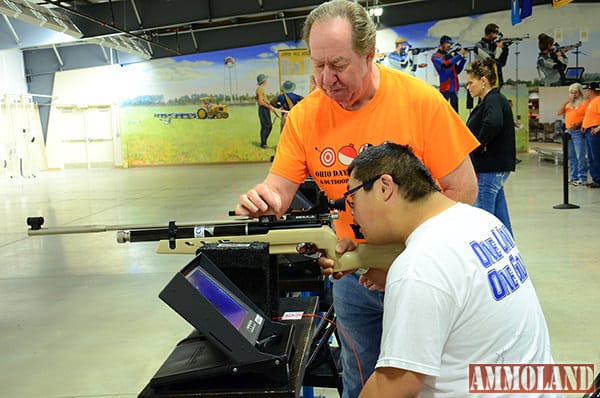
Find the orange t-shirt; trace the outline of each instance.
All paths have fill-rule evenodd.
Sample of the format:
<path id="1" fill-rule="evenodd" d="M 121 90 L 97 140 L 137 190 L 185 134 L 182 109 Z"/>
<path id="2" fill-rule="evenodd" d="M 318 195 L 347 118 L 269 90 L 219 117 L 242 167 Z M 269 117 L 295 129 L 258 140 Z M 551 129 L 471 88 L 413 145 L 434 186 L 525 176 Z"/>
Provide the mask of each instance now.
<path id="1" fill-rule="evenodd" d="M 454 171 L 479 143 L 456 113 L 436 89 L 415 77 L 378 65 L 380 69 L 380 85 L 375 95 L 367 105 L 358 110 L 348 112 L 321 91 L 316 89 L 290 111 L 270 171 L 296 183 L 302 183 L 309 173 L 329 200 L 340 198 L 346 190 L 349 177 L 347 168 L 351 161 L 366 147 L 389 141 L 410 146 L 429 169 L 436 180 Z M 342 211 L 335 224 L 337 236 L 355 239 L 350 224 L 354 222 L 350 211 Z"/>
<path id="2" fill-rule="evenodd" d="M 600 96 L 596 96 L 596 97 L 589 101 L 588 105 L 586 109 L 585 114 L 582 125 L 582 128 L 585 129 L 592 127 L 600 126 Z"/>
<path id="3" fill-rule="evenodd" d="M 585 100 L 580 103 L 574 107 L 569 104 L 566 105 L 564 109 L 565 117 L 565 124 L 567 128 L 574 125 L 579 124 L 583 121 L 586 109 L 588 105 L 589 100 Z"/>

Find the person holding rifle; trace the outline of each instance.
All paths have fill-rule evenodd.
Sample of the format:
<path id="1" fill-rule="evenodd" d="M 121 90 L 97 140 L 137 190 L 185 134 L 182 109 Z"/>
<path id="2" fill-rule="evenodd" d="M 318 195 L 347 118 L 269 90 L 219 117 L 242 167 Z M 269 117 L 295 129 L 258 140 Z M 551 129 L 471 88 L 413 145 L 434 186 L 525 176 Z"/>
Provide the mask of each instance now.
<path id="1" fill-rule="evenodd" d="M 439 76 L 440 83 L 439 88 L 440 93 L 449 101 L 454 110 L 458 113 L 458 97 L 457 93 L 459 89 L 459 83 L 458 76 L 464 68 L 466 61 L 464 57 L 466 51 L 463 47 L 451 53 L 449 50 L 454 43 L 450 36 L 444 35 L 440 39 L 440 45 L 437 51 L 431 57 L 432 62 Z"/>
<path id="2" fill-rule="evenodd" d="M 304 39 L 308 46 L 318 89 L 309 94 L 290 111 L 269 173 L 263 181 L 240 196 L 235 214 L 256 217 L 269 214 L 280 216 L 287 210 L 299 186 L 309 173 L 328 198 L 341 198 L 347 189 L 348 180 L 347 165 L 365 148 L 388 141 L 412 146 L 438 182 L 443 194 L 455 200 L 471 204 L 477 196 L 477 182 L 469 155 L 479 144 L 459 116 L 430 84 L 374 62 L 376 46 L 376 28 L 366 10 L 358 3 L 346 0 L 333 0 L 321 4 L 308 15 L 304 27 Z M 362 383 L 373 373 L 379 354 L 382 329 L 383 294 L 360 286 L 356 273 L 336 273 L 333 288 L 333 301 L 338 325 L 348 333 L 341 336 L 341 350 L 343 398 L 356 398 L 361 391 Z M 352 215 L 348 207 L 335 222 L 336 235 L 341 239 L 335 251 L 343 253 L 356 247 L 357 242 L 366 242 L 355 235 Z M 322 257 L 319 262 L 323 267 L 334 260 Z M 356 348 L 360 364 L 355 360 L 352 345 Z"/>
<path id="3" fill-rule="evenodd" d="M 508 56 L 508 47 L 502 40 L 502 35 L 497 24 L 491 23 L 485 27 L 484 34 L 480 41 L 475 44 L 474 48 L 475 60 L 483 60 L 489 58 L 493 59 L 495 62 L 494 70 L 496 77 L 495 87 L 500 88 L 503 86 L 504 82 L 502 73 L 502 69 L 506 64 Z"/>
<path id="4" fill-rule="evenodd" d="M 537 66 L 538 72 L 543 79 L 545 87 L 552 86 L 561 86 L 565 79 L 564 73 L 567 67 L 568 60 L 567 57 L 560 48 L 555 48 L 554 38 L 542 32 L 538 37 L 538 45 L 540 52 L 537 59 Z"/>
<path id="5" fill-rule="evenodd" d="M 469 391 L 474 381 L 469 376 L 469 364 L 553 364 L 548 328 L 536 292 L 514 239 L 498 219 L 485 211 L 452 200 L 442 194 L 427 169 L 412 152 L 410 147 L 388 142 L 362 151 L 348 168 L 348 190 L 354 192 L 352 213 L 368 241 L 377 244 L 403 243 L 407 247 L 394 261 L 385 279 L 380 279 L 371 269 L 359 278 L 364 286 L 374 290 L 385 289 L 381 350 L 376 369 L 366 383 L 359 398 L 418 397 L 483 397 Z M 493 262 L 478 254 L 479 242 L 502 247 L 504 251 Z M 495 277 L 515 281 L 515 290 L 499 291 L 492 282 Z M 557 397 L 558 394 L 528 394 L 527 397 Z M 519 396 L 507 392 L 493 397 Z"/>
<path id="6" fill-rule="evenodd" d="M 427 65 L 415 63 L 415 57 L 418 53 L 413 50 L 405 37 L 397 37 L 395 41 L 395 49 L 387 56 L 389 66 L 393 68 L 409 74 L 413 76 L 415 75 L 417 67 L 421 68 Z"/>

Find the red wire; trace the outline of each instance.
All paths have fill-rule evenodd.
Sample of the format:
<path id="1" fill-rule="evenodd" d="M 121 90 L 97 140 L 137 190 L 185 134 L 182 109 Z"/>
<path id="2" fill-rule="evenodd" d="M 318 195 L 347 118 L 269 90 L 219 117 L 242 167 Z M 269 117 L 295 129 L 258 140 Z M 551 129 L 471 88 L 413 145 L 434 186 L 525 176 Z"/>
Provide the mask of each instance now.
<path id="1" fill-rule="evenodd" d="M 364 379 L 361 364 L 358 355 L 358 353 L 352 341 L 346 331 L 333 321 L 321 315 L 317 314 L 302 314 L 302 317 L 309 317 L 318 318 L 328 322 L 337 328 L 344 336 L 352 349 L 357 365 L 361 382 L 361 386 L 364 387 Z M 277 317 L 272 320 L 282 320 L 284 317 Z"/>

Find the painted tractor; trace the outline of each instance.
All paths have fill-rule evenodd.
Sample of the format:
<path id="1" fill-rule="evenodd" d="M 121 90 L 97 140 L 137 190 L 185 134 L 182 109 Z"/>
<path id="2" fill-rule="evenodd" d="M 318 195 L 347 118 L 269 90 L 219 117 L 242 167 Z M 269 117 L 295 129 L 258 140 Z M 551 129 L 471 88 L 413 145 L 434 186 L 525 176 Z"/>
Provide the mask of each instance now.
<path id="1" fill-rule="evenodd" d="M 229 117 L 228 109 L 227 105 L 219 104 L 217 99 L 214 97 L 205 97 L 200 99 L 203 104 L 197 111 L 197 117 L 200 119 L 214 118 L 218 119 L 227 118 Z"/>

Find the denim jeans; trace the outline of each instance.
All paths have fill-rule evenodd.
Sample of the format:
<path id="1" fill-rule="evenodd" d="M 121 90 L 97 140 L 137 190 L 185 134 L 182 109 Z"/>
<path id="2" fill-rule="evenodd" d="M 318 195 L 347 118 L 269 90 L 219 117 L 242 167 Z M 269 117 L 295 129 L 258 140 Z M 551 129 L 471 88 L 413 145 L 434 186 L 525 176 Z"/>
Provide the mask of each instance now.
<path id="1" fill-rule="evenodd" d="M 508 179 L 510 172 L 481 173 L 477 174 L 479 192 L 474 206 L 483 209 L 495 215 L 508 229 L 514 237 L 511 224 L 506 200 L 503 187 L 504 183 Z"/>
<path id="2" fill-rule="evenodd" d="M 383 302 L 383 292 L 369 290 L 358 284 L 358 276 L 354 274 L 349 274 L 333 282 L 333 290 L 334 306 L 337 322 L 340 328 L 347 333 L 357 352 L 360 360 L 364 383 L 365 383 L 374 370 L 379 355 L 382 330 Z M 342 349 L 341 353 L 343 390 L 342 398 L 357 398 L 362 388 L 361 381 L 354 352 L 341 329 L 339 334 L 341 341 Z"/>
<path id="3" fill-rule="evenodd" d="M 586 152 L 586 140 L 581 129 L 577 129 L 573 130 L 565 130 L 569 134 L 571 138 L 568 142 L 568 149 L 570 172 L 570 181 L 578 181 L 587 182 L 588 166 Z"/>
<path id="4" fill-rule="evenodd" d="M 587 128 L 585 131 L 585 136 L 587 147 L 587 153 L 588 157 L 590 174 L 594 182 L 600 183 L 600 133 L 595 135 L 591 134 L 591 128 Z"/>

